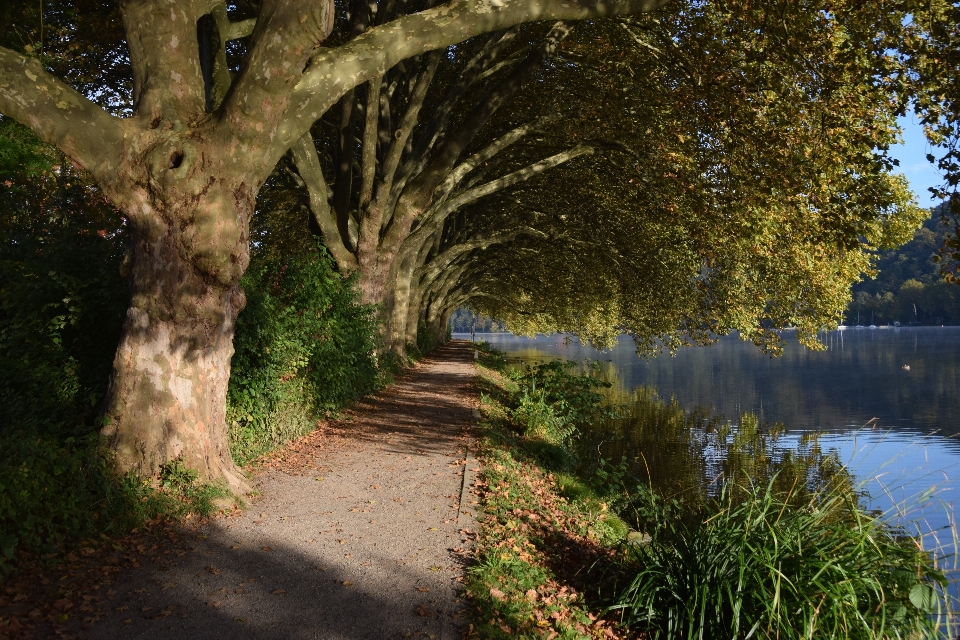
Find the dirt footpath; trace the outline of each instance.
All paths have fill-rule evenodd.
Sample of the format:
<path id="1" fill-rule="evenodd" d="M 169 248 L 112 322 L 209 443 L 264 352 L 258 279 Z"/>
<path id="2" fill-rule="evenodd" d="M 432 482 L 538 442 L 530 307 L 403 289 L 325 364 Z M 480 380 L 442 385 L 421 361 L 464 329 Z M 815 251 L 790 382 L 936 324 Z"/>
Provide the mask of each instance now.
<path id="1" fill-rule="evenodd" d="M 78 634 L 91 638 L 328 638 L 332 639 L 459 638 L 464 634 L 463 606 L 458 599 L 463 561 L 473 523 L 470 504 L 459 510 L 467 434 L 476 401 L 469 343 L 451 343 L 377 397 L 347 413 L 345 419 L 303 439 L 274 457 L 272 467 L 254 479 L 260 494 L 243 513 L 215 520 L 183 535 L 184 548 L 117 577 L 103 603 L 105 618 Z"/>

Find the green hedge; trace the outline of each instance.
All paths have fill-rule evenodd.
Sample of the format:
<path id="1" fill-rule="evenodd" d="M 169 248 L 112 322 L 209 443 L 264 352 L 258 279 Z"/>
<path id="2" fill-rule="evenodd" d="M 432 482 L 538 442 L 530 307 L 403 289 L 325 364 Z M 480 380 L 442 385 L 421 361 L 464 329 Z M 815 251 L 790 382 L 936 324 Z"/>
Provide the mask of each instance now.
<path id="1" fill-rule="evenodd" d="M 242 282 L 247 298 L 247 307 L 238 319 L 228 398 L 228 415 L 232 453 L 238 462 L 246 462 L 290 439 L 312 430 L 317 420 L 377 388 L 379 381 L 375 352 L 376 319 L 372 307 L 360 305 L 352 282 L 338 274 L 325 250 L 320 245 L 316 254 L 291 258 L 283 262 L 267 261 L 252 264 Z"/>

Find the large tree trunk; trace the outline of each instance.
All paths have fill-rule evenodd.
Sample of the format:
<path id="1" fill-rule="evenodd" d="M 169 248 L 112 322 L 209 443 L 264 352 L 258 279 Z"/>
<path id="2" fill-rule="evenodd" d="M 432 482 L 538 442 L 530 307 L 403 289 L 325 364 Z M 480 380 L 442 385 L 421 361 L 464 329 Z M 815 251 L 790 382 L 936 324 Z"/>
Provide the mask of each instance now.
<path id="1" fill-rule="evenodd" d="M 406 327 L 411 295 L 411 279 L 415 264 L 415 256 L 408 255 L 400 259 L 400 263 L 397 267 L 392 290 L 394 301 L 392 312 L 387 329 L 389 340 L 389 348 L 398 353 L 406 353 L 407 335 Z"/>
<path id="2" fill-rule="evenodd" d="M 417 344 L 418 336 L 419 321 L 421 314 L 420 304 L 421 298 L 419 291 L 419 278 L 415 276 L 411 279 L 408 308 L 405 324 L 406 336 L 405 341 L 408 343 Z"/>
<path id="3" fill-rule="evenodd" d="M 142 208 L 130 216 L 132 241 L 129 279 L 132 296 L 105 401 L 103 435 L 114 452 L 117 469 L 147 476 L 156 475 L 164 464 L 179 457 L 205 481 L 224 482 L 235 495 L 249 492 L 249 483 L 233 462 L 229 449 L 225 415 L 235 321 L 246 302 L 238 281 L 248 260 L 246 224 L 253 201 L 219 198 L 209 192 L 199 204 L 189 200 L 146 214 Z M 185 219 L 194 222 L 185 233 L 177 221 Z"/>

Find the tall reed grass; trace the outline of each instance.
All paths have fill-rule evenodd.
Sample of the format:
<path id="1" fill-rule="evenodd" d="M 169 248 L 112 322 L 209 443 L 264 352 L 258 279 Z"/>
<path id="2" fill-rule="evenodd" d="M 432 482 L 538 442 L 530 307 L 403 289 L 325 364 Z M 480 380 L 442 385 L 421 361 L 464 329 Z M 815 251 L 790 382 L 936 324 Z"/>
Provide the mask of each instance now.
<path id="1" fill-rule="evenodd" d="M 698 520 L 668 515 L 672 506 L 648 491 L 637 504 L 638 520 L 646 525 L 648 536 L 627 548 L 632 576 L 612 607 L 629 626 L 643 630 L 648 637 L 665 639 L 764 638 L 820 638 L 853 639 L 937 637 L 948 599 L 947 580 L 919 539 L 887 523 L 880 514 L 863 511 L 854 492 L 840 483 L 807 493 L 802 501 L 775 488 L 775 478 L 764 484 L 752 483 L 747 477 L 725 481 L 715 499 L 708 502 Z"/>

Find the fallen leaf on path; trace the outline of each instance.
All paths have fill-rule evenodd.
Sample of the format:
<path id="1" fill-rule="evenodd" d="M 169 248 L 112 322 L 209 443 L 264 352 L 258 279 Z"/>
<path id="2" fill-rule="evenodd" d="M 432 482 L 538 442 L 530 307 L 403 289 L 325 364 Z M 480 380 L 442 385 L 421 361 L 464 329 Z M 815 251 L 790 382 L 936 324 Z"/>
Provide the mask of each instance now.
<path id="1" fill-rule="evenodd" d="M 286 590 L 278 589 L 271 592 L 272 594 L 277 595 L 286 594 L 287 592 Z"/>
<path id="2" fill-rule="evenodd" d="M 432 617 L 435 615 L 424 606 L 420 606 L 415 610 L 418 615 L 422 617 Z"/>
<path id="3" fill-rule="evenodd" d="M 264 546 L 260 548 L 264 551 L 269 552 L 273 551 L 272 547 L 266 546 Z"/>
<path id="4" fill-rule="evenodd" d="M 342 585 L 345 586 L 352 586 L 353 584 L 353 582 L 349 581 L 342 581 Z"/>
<path id="5" fill-rule="evenodd" d="M 430 590 L 429 588 L 423 587 L 417 587 L 417 591 L 422 592 L 429 592 Z"/>

